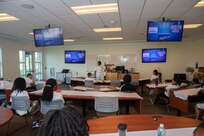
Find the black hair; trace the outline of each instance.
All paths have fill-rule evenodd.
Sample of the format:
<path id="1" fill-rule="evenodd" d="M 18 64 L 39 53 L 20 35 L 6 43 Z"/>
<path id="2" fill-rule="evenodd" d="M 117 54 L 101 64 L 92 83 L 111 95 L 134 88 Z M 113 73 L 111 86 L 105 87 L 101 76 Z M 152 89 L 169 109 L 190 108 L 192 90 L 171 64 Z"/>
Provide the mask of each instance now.
<path id="1" fill-rule="evenodd" d="M 204 129 L 204 122 L 203 122 L 199 124 L 193 132 L 194 136 L 196 132 L 198 129 Z"/>
<path id="2" fill-rule="evenodd" d="M 19 77 L 15 79 L 13 87 L 13 90 L 24 91 L 26 88 L 26 82 L 24 78 L 20 77 Z"/>
<path id="3" fill-rule="evenodd" d="M 52 101 L 53 97 L 53 93 L 54 89 L 53 91 L 54 86 L 58 85 L 57 84 L 56 80 L 52 78 L 51 78 L 47 80 L 46 85 L 43 90 L 43 93 L 41 99 L 43 101 L 50 101 L 48 102 Z"/>
<path id="4" fill-rule="evenodd" d="M 199 84 L 199 79 L 197 78 L 193 78 L 193 80 L 192 80 L 194 84 Z"/>
<path id="5" fill-rule="evenodd" d="M 45 116 L 44 120 L 38 132 L 38 136 L 89 136 L 88 132 L 89 128 L 87 123 L 83 116 L 73 107 L 69 106 L 65 106 L 63 109 L 59 110 L 52 110 L 48 112 Z"/>
<path id="6" fill-rule="evenodd" d="M 130 75 L 131 74 L 126 74 L 123 78 L 124 85 L 125 84 L 130 84 L 130 83 L 132 79 Z"/>
<path id="7" fill-rule="evenodd" d="M 32 76 L 32 75 L 33 74 L 29 73 L 28 72 L 27 77 Z"/>
<path id="8" fill-rule="evenodd" d="M 101 61 L 98 61 L 97 64 L 100 65 L 102 64 Z"/>
<path id="9" fill-rule="evenodd" d="M 87 75 L 88 77 L 92 77 L 90 76 L 92 75 L 89 71 Z"/>
<path id="10" fill-rule="evenodd" d="M 159 74 L 158 70 L 154 69 L 156 70 L 153 71 L 154 75 L 158 75 Z"/>

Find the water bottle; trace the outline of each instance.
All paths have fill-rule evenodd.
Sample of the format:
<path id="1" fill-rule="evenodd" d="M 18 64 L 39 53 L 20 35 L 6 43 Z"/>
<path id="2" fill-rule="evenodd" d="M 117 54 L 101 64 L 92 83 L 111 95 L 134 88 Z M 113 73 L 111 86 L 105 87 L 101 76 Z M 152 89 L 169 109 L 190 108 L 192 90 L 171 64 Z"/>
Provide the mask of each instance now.
<path id="1" fill-rule="evenodd" d="M 166 135 L 165 131 L 164 124 L 160 124 L 159 128 L 158 129 L 157 136 L 165 136 Z"/>
<path id="2" fill-rule="evenodd" d="M 155 80 L 155 86 L 158 86 L 158 82 L 159 82 L 157 77 Z"/>
<path id="3" fill-rule="evenodd" d="M 127 130 L 127 124 L 121 123 L 119 124 L 118 125 L 118 136 L 126 136 Z"/>

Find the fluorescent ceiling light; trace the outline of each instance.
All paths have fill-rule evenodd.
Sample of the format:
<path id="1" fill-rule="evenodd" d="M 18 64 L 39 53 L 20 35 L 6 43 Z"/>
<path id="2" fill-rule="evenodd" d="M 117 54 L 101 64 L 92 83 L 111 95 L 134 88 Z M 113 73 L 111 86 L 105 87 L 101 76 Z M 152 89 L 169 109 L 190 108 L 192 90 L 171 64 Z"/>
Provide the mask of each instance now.
<path id="1" fill-rule="evenodd" d="M 75 13 L 80 15 L 81 14 L 87 14 L 102 13 L 117 12 L 118 12 L 118 7 L 117 3 L 111 3 L 109 4 L 105 4 L 93 5 L 81 6 L 71 7 L 71 8 Z"/>
<path id="2" fill-rule="evenodd" d="M 201 0 L 201 1 L 197 3 L 194 7 L 200 7 L 204 6 L 204 0 Z"/>
<path id="3" fill-rule="evenodd" d="M 0 22 L 3 21 L 10 21 L 19 20 L 19 19 L 13 16 L 11 16 L 5 13 L 0 13 Z"/>
<path id="4" fill-rule="evenodd" d="M 92 29 L 96 32 L 116 32 L 121 31 L 121 27 L 116 27 L 114 28 L 100 28 Z"/>
<path id="5" fill-rule="evenodd" d="M 65 39 L 64 42 L 72 42 L 76 40 L 70 39 Z"/>
<path id="6" fill-rule="evenodd" d="M 113 37 L 111 38 L 103 38 L 103 40 L 123 40 L 123 37 Z"/>
<path id="7" fill-rule="evenodd" d="M 202 25 L 203 24 L 186 24 L 185 26 L 184 24 L 184 29 L 189 29 L 196 28 Z"/>
<path id="8" fill-rule="evenodd" d="M 33 32 L 29 33 L 29 34 L 33 35 Z"/>

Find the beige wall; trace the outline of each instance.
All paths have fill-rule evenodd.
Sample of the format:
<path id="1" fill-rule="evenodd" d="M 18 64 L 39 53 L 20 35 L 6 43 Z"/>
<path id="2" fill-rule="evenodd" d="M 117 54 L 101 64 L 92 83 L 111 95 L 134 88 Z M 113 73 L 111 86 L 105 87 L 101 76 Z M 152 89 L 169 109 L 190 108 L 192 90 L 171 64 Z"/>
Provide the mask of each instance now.
<path id="1" fill-rule="evenodd" d="M 88 72 L 87 65 L 89 60 L 86 60 L 86 64 L 64 64 L 64 50 L 86 50 L 86 56 L 91 55 L 96 55 L 119 54 L 136 54 L 138 59 L 136 66 L 136 69 L 139 70 L 141 78 L 146 77 L 150 77 L 152 73 L 153 69 L 158 68 L 160 69 L 163 75 L 163 79 L 167 79 L 172 78 L 174 73 L 185 73 L 186 66 L 195 66 L 195 61 L 199 62 L 199 66 L 204 66 L 202 58 L 204 57 L 204 53 L 202 53 L 204 46 L 202 46 L 203 40 L 197 40 L 195 41 L 190 41 L 175 43 L 147 43 L 149 42 L 141 43 L 116 43 L 98 44 L 94 44 L 72 45 L 68 45 L 56 47 L 49 47 L 45 48 L 44 53 L 44 60 L 46 69 L 44 73 L 45 73 L 46 78 L 50 78 L 50 68 L 54 68 L 56 72 L 60 72 L 64 68 L 70 69 L 72 71 L 72 75 L 76 77 L 76 72 L 78 72 L 80 76 L 86 76 L 87 70 Z M 141 63 L 141 50 L 145 48 L 161 48 L 167 48 L 167 63 Z M 96 63 L 95 61 L 91 63 Z"/>
<path id="2" fill-rule="evenodd" d="M 136 63 L 136 69 L 139 70 L 141 77 L 150 77 L 153 69 L 158 68 L 160 69 L 163 75 L 163 79 L 172 78 L 173 74 L 181 72 L 184 73 L 186 66 L 195 66 L 195 63 L 198 62 L 200 66 L 204 66 L 204 60 L 203 62 L 204 55 L 203 51 L 204 49 L 203 42 L 204 44 L 204 39 L 193 41 L 189 41 L 178 43 L 146 43 L 148 42 L 142 43 L 118 43 L 96 44 L 69 45 L 55 47 L 37 48 L 37 50 L 44 50 L 43 55 L 44 64 L 43 65 L 44 74 L 44 78 L 50 78 L 50 68 L 54 68 L 56 72 L 60 72 L 63 68 L 71 69 L 73 76 L 76 76 L 76 72 L 78 72 L 80 76 L 86 76 L 87 70 L 88 72 L 87 65 L 88 63 L 97 63 L 94 61 L 90 62 L 90 60 L 86 60 L 87 64 L 64 64 L 64 50 L 86 50 L 86 56 L 92 55 L 96 55 L 119 54 L 136 54 L 138 59 Z M 34 45 L 29 45 L 28 43 L 0 38 L 0 47 L 2 48 L 3 60 L 3 75 L 5 79 L 11 78 L 14 79 L 19 76 L 19 50 L 37 51 Z M 167 63 L 141 63 L 141 50 L 144 48 L 158 48 L 161 47 L 167 48 Z"/>
<path id="3" fill-rule="evenodd" d="M 13 80 L 20 75 L 19 68 L 19 50 L 33 51 L 37 50 L 36 49 L 34 45 L 30 45 L 27 43 L 22 42 L 13 40 L 0 38 L 0 48 L 2 48 L 2 55 L 3 73 L 3 77 L 6 79 L 11 79 Z"/>

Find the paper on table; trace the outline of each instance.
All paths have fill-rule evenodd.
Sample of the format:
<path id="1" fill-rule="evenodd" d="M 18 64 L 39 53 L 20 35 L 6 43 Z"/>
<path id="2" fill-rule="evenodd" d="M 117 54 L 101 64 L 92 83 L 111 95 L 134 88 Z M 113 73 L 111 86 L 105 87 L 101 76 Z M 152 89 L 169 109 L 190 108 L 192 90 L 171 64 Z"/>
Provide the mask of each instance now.
<path id="1" fill-rule="evenodd" d="M 197 94 L 200 89 L 201 88 L 194 88 L 192 89 L 187 89 L 179 91 L 174 91 L 174 93 L 175 97 L 179 98 L 183 100 L 188 100 L 188 96 L 190 96 L 197 95 Z"/>
<path id="2" fill-rule="evenodd" d="M 172 129 L 166 129 L 166 136 L 192 136 L 193 132 L 195 128 L 194 127 L 192 128 L 188 128 Z M 150 130 L 146 131 L 137 131 L 129 132 L 128 131 L 127 136 L 156 136 L 157 134 L 157 130 Z M 118 133 L 110 133 L 108 134 L 92 134 L 89 136 L 118 136 Z"/>

